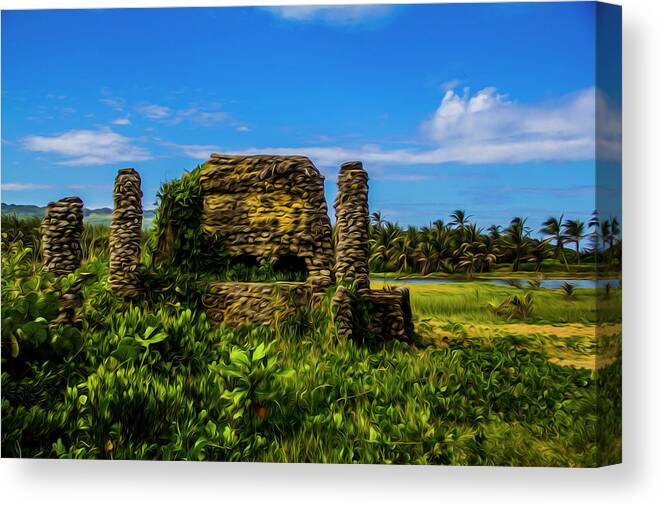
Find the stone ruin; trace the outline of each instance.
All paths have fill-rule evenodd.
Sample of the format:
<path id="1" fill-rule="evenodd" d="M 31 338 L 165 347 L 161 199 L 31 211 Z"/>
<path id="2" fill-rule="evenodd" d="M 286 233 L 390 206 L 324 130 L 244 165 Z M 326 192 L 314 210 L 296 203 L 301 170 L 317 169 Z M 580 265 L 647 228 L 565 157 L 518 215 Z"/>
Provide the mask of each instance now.
<path id="1" fill-rule="evenodd" d="M 62 276 L 72 273 L 79 268 L 82 260 L 82 249 L 81 242 L 83 230 L 83 202 L 79 197 L 70 196 L 48 204 L 45 215 L 40 227 L 41 243 L 41 251 L 44 265 L 43 270 L 52 273 L 56 276 Z M 60 297 L 58 306 L 59 316 L 49 323 L 49 327 L 54 328 L 60 325 L 72 325 L 79 326 L 81 322 L 76 315 L 76 311 L 82 304 L 82 280 L 77 280 Z"/>
<path id="2" fill-rule="evenodd" d="M 203 198 L 202 229 L 209 234 L 221 235 L 226 252 L 242 262 L 255 263 L 266 260 L 274 264 L 307 272 L 307 282 L 320 288 L 329 286 L 333 281 L 332 272 L 333 253 L 331 227 L 324 195 L 324 178 L 310 161 L 304 157 L 264 156 L 233 156 L 212 154 L 210 159 L 201 167 L 200 182 Z"/>
<path id="3" fill-rule="evenodd" d="M 334 242 L 324 192 L 324 178 L 308 158 L 299 156 L 237 156 L 213 154 L 201 167 L 199 181 L 203 204 L 199 224 L 204 235 L 223 238 L 223 251 L 237 263 L 270 262 L 287 270 L 305 273 L 305 281 L 239 282 L 220 281 L 209 283 L 203 302 L 209 317 L 216 322 L 235 327 L 247 324 L 276 325 L 294 313 L 299 306 L 327 304 L 336 332 L 345 337 L 368 334 L 382 340 L 410 338 L 414 333 L 409 292 L 406 288 L 375 290 L 370 288 L 368 239 L 369 235 L 368 176 L 359 161 L 342 164 L 338 179 L 338 191 L 334 206 L 337 220 Z M 114 206 L 109 244 L 110 262 L 108 286 L 113 293 L 128 298 L 138 298 L 143 292 L 140 276 L 142 213 L 140 175 L 133 169 L 121 169 L 117 175 L 114 191 Z M 67 198 L 50 204 L 42 228 L 44 267 L 58 275 L 72 272 L 81 264 L 82 202 L 79 198 Z M 324 294 L 332 290 L 329 304 L 324 302 Z M 159 244 L 159 248 L 174 249 L 175 245 Z"/>
<path id="4" fill-rule="evenodd" d="M 83 229 L 83 201 L 78 197 L 66 197 L 58 201 L 49 203 L 40 228 L 42 254 L 44 265 L 44 271 L 49 271 L 58 276 L 74 272 L 80 265 L 82 257 L 81 241 Z"/>
<path id="5" fill-rule="evenodd" d="M 329 308 L 338 334 L 353 336 L 357 323 L 353 312 L 360 301 L 366 308 L 367 321 L 362 331 L 386 339 L 405 339 L 414 333 L 408 289 L 371 290 L 369 279 L 369 246 L 368 175 L 359 161 L 342 164 L 338 180 L 338 191 L 335 203 L 336 219 L 335 248 L 324 191 L 324 178 L 308 158 L 299 156 L 236 156 L 213 154 L 202 166 L 200 176 L 203 210 L 200 223 L 205 234 L 222 236 L 225 251 L 239 262 L 251 261 L 257 263 L 265 260 L 299 270 L 303 268 L 308 274 L 304 282 L 215 282 L 210 284 L 204 300 L 208 315 L 216 322 L 234 326 L 250 323 L 273 325 L 294 312 L 297 306 L 320 303 L 325 290 L 335 285 Z"/>
<path id="6" fill-rule="evenodd" d="M 142 230 L 142 203 L 141 178 L 133 168 L 120 169 L 115 181 L 114 194 L 114 205 L 110 229 L 109 246 L 109 271 L 108 286 L 116 294 L 129 297 L 137 297 L 142 291 L 139 270 L 140 265 Z"/>

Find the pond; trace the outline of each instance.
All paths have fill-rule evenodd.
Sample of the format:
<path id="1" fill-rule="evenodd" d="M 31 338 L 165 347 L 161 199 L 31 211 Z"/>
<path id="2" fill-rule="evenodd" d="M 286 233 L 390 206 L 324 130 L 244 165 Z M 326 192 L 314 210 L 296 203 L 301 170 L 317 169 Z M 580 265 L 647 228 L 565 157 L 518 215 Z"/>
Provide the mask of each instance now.
<path id="1" fill-rule="evenodd" d="M 570 283 L 576 288 L 603 288 L 608 284 L 613 288 L 621 288 L 620 280 L 613 278 L 597 279 L 543 279 L 541 282 L 541 288 L 555 289 L 559 288 L 566 282 Z M 378 277 L 373 277 L 371 281 L 380 282 L 384 282 L 390 284 L 441 284 L 464 283 L 471 281 L 464 279 L 438 278 L 385 279 Z M 482 278 L 472 280 L 472 282 L 479 282 L 492 283 L 500 285 L 512 285 L 512 279 L 500 278 Z M 515 279 L 524 288 L 528 286 L 528 279 Z"/>

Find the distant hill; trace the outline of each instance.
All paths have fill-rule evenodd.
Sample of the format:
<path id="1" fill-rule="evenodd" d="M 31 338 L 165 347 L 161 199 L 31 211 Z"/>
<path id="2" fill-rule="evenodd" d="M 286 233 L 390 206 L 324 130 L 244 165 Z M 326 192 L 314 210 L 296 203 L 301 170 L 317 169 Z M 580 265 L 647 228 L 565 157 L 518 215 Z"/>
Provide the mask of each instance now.
<path id="1" fill-rule="evenodd" d="M 46 207 L 41 207 L 34 205 L 20 205 L 1 203 L 1 212 L 3 215 L 8 214 L 13 214 L 19 217 L 33 217 L 31 216 L 43 217 L 45 212 Z"/>
<path id="2" fill-rule="evenodd" d="M 46 210 L 45 206 L 42 207 L 34 205 L 22 205 L 1 203 L 1 215 L 14 215 L 20 218 L 34 217 L 43 218 Z M 86 223 L 110 225 L 111 219 L 112 209 L 107 207 L 94 209 L 83 208 L 83 213 Z M 143 221 L 145 228 L 150 227 L 155 215 L 155 210 L 144 210 Z"/>

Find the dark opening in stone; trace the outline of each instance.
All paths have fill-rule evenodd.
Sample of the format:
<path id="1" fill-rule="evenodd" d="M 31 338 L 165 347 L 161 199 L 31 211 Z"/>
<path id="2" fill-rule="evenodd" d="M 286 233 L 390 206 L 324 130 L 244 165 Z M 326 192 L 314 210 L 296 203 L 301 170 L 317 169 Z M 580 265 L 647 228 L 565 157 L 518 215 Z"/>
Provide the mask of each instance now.
<path id="1" fill-rule="evenodd" d="M 277 259 L 273 266 L 273 272 L 284 275 L 288 275 L 288 280 L 305 280 L 309 276 L 304 258 L 293 255 L 283 255 Z"/>
<path id="2" fill-rule="evenodd" d="M 232 257 L 230 261 L 230 266 L 237 266 L 239 265 L 248 268 L 255 268 L 259 266 L 259 263 L 256 256 L 246 254 L 243 254 Z"/>

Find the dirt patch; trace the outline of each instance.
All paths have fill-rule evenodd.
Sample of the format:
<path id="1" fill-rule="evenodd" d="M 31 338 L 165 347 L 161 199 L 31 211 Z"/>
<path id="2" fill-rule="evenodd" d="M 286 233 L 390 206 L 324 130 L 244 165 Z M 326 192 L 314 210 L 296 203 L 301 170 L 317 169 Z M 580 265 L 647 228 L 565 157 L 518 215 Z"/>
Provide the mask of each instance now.
<path id="1" fill-rule="evenodd" d="M 497 331 L 501 333 L 522 334 L 540 334 L 565 338 L 577 336 L 590 337 L 595 337 L 598 331 L 600 335 L 612 335 L 621 332 L 621 324 L 592 325 L 576 324 L 555 325 L 547 324 L 512 323 L 510 324 L 493 324 L 475 325 L 471 324 L 469 327 L 489 331 Z"/>
<path id="2" fill-rule="evenodd" d="M 552 363 L 580 368 L 594 369 L 609 365 L 616 356 L 603 349 L 601 357 L 597 358 L 596 353 L 597 336 L 612 336 L 621 333 L 621 324 L 590 325 L 577 323 L 560 325 L 517 323 L 489 324 L 465 323 L 452 323 L 434 320 L 425 320 L 429 339 L 441 346 L 455 340 L 472 339 L 488 341 L 502 339 L 511 336 L 525 337 L 526 341 L 521 343 L 519 347 L 544 353 Z M 418 328 L 424 329 L 424 325 Z"/>

